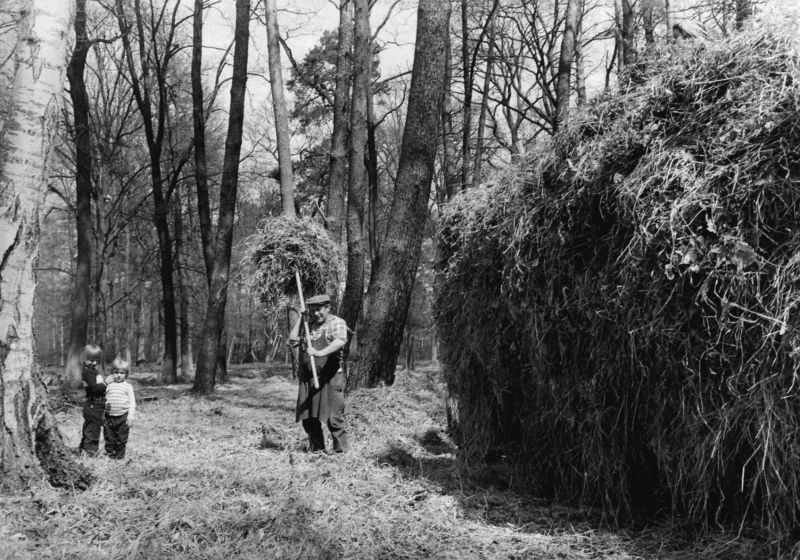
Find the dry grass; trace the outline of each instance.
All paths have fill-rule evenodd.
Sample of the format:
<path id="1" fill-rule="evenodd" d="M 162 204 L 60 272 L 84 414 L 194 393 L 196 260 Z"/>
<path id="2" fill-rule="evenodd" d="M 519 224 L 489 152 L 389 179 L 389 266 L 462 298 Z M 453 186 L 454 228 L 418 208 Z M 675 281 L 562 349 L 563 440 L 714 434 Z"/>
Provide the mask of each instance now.
<path id="1" fill-rule="evenodd" d="M 663 528 L 634 537 L 607 531 L 593 514 L 552 505 L 503 489 L 507 485 L 489 472 L 477 473 L 460 466 L 444 425 L 444 405 L 436 371 L 431 369 L 402 375 L 392 389 L 359 390 L 348 398 L 348 417 L 354 444 L 351 454 L 333 457 L 304 453 L 302 429 L 292 421 L 296 387 L 285 370 L 261 368 L 235 371 L 232 382 L 218 388 L 217 394 L 207 400 L 190 397 L 186 386 L 157 387 L 144 383 L 137 389 L 140 402 L 138 421 L 132 432 L 127 460 L 118 463 L 104 458 L 82 459 L 96 471 L 99 482 L 85 493 L 39 489 L 27 496 L 3 497 L 0 518 L 0 558 L 44 559 L 143 558 L 387 558 L 692 558 L 699 545 L 675 544 L 687 536 Z M 65 438 L 76 446 L 82 418 L 78 407 L 67 401 L 55 405 Z M 711 557 L 743 544 L 727 545 L 720 538 L 705 545 Z"/>

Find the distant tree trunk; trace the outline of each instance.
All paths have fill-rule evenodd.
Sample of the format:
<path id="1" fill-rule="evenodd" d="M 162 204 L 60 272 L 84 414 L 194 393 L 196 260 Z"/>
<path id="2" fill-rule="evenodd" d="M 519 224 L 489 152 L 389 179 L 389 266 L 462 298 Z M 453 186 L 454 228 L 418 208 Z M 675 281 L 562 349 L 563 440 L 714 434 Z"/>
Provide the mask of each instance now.
<path id="1" fill-rule="evenodd" d="M 202 83 L 202 56 L 203 0 L 195 0 L 193 19 L 193 41 L 191 71 L 193 114 L 195 177 L 200 235 L 206 274 L 207 287 L 210 287 L 214 260 L 214 242 L 207 176 L 207 153 L 205 139 L 205 125 L 206 121 Z M 221 340 L 217 364 L 216 377 L 221 379 L 227 377 L 225 343 L 224 333 Z"/>
<path id="2" fill-rule="evenodd" d="M 220 191 L 220 205 L 215 247 L 215 258 L 200 352 L 193 389 L 196 394 L 207 394 L 214 390 L 216 364 L 221 335 L 223 331 L 229 276 L 234 222 L 238 183 L 238 173 L 244 116 L 249 38 L 249 20 L 250 0 L 236 0 L 235 42 L 229 118 Z"/>
<path id="3" fill-rule="evenodd" d="M 47 477 L 52 485 L 84 489 L 91 481 L 91 475 L 76 463 L 66 448 L 47 406 L 46 392 L 37 371 L 33 330 L 33 307 L 40 226 L 54 134 L 59 116 L 59 104 L 64 86 L 64 54 L 67 50 L 68 29 L 74 6 L 72 2 L 53 2 L 49 0 L 28 0 L 19 3 L 14 10 L 0 10 L 0 60 L 6 61 L 0 68 L 0 131 L 0 183 L 4 188 L 0 206 L 0 291 L 4 300 L 0 310 L 0 462 L 0 492 L 20 492 Z"/>
<path id="4" fill-rule="evenodd" d="M 482 98 L 479 115 L 477 129 L 477 136 L 474 157 L 474 166 L 472 180 L 472 184 L 476 186 L 480 186 L 483 154 L 483 147 L 485 132 L 485 126 L 489 104 L 489 92 L 491 85 L 491 77 L 493 70 L 495 43 L 495 17 L 496 11 L 493 11 L 488 22 L 489 29 L 488 38 L 488 47 L 486 67 L 482 92 Z"/>
<path id="5" fill-rule="evenodd" d="M 557 103 L 555 120 L 552 128 L 557 131 L 567 123 L 569 110 L 571 73 L 572 62 L 575 57 L 575 46 L 579 16 L 580 0 L 568 0 L 565 18 L 565 28 L 561 46 L 556 89 L 556 97 Z"/>
<path id="6" fill-rule="evenodd" d="M 622 22 L 622 4 L 624 0 L 614 0 L 614 11 L 615 33 L 615 42 L 614 53 L 616 57 L 618 75 L 624 67 L 625 63 L 623 54 L 624 50 L 623 45 Z"/>
<path id="7" fill-rule="evenodd" d="M 631 0 L 621 0 L 622 20 L 621 20 L 622 56 L 623 67 L 634 62 L 636 55 L 634 41 L 634 12 Z"/>
<path id="8" fill-rule="evenodd" d="M 443 162 L 444 176 L 444 192 L 440 199 L 440 204 L 450 200 L 457 194 L 460 181 L 457 167 L 458 151 L 456 134 L 453 128 L 452 107 L 452 54 L 450 42 L 450 35 L 448 32 L 447 39 L 445 70 L 445 88 L 442 109 Z"/>
<path id="9" fill-rule="evenodd" d="M 665 19 L 666 33 L 665 37 L 667 42 L 670 42 L 672 39 L 672 34 L 671 11 L 670 0 L 664 0 L 664 15 Z"/>
<path id="10" fill-rule="evenodd" d="M 190 339 L 189 306 L 188 287 L 186 283 L 186 275 L 182 259 L 183 241 L 183 210 L 177 189 L 175 195 L 175 203 L 173 208 L 174 220 L 175 254 L 175 263 L 179 302 L 180 351 L 181 361 L 181 371 L 183 379 L 191 379 L 194 375 L 194 367 Z"/>
<path id="11" fill-rule="evenodd" d="M 67 71 L 70 87 L 70 94 L 73 110 L 74 126 L 73 135 L 76 152 L 76 209 L 77 253 L 74 292 L 71 316 L 69 351 L 64 378 L 65 386 L 80 387 L 82 370 L 81 357 L 82 351 L 87 342 L 88 316 L 91 287 L 92 251 L 92 217 L 91 210 L 92 188 L 91 182 L 92 172 L 92 153 L 89 120 L 89 102 L 84 79 L 87 54 L 90 46 L 86 32 L 86 0 L 77 0 L 74 24 L 76 36 L 76 41 Z"/>
<path id="12" fill-rule="evenodd" d="M 136 300 L 133 293 L 133 283 L 131 269 L 131 235 L 130 228 L 125 228 L 125 289 L 129 295 L 126 299 L 125 328 L 125 359 L 129 364 L 133 365 L 133 353 L 135 352 L 137 315 L 136 306 Z"/>
<path id="13" fill-rule="evenodd" d="M 746 20 L 752 16 L 753 12 L 752 0 L 736 0 L 735 25 L 736 29 L 742 29 Z"/>
<path id="14" fill-rule="evenodd" d="M 355 329 L 361 311 L 364 287 L 364 272 L 366 255 L 363 229 L 366 188 L 365 148 L 367 140 L 367 89 L 369 85 L 369 59 L 371 55 L 370 47 L 369 8 L 369 0 L 354 0 L 355 16 L 352 98 L 350 116 L 349 169 L 349 179 L 347 201 L 347 268 L 346 285 L 341 307 L 340 314 L 351 329 Z"/>
<path id="15" fill-rule="evenodd" d="M 353 0 L 342 0 L 340 5 L 339 36 L 337 51 L 337 65 L 333 112 L 333 128 L 331 140 L 329 183 L 327 201 L 327 218 L 331 235 L 338 244 L 342 244 L 344 239 L 344 226 L 346 218 L 345 207 L 348 174 L 347 165 L 349 125 L 348 120 L 349 115 L 348 102 L 350 95 L 352 76 L 352 59 L 354 24 Z"/>
<path id="16" fill-rule="evenodd" d="M 295 203 L 289 127 L 289 118 L 286 105 L 282 72 L 276 2 L 275 0 L 265 0 L 265 11 L 268 48 L 268 60 L 274 115 L 280 174 L 280 187 L 282 206 L 282 215 L 289 217 L 295 217 Z"/>
<path id="17" fill-rule="evenodd" d="M 350 380 L 352 386 L 375 385 L 381 381 L 392 384 L 418 265 L 439 136 L 438 124 L 441 118 L 445 86 L 445 66 L 450 2 L 446 0 L 421 0 L 419 4 L 416 43 L 407 115 L 400 155 L 395 195 L 392 202 L 384 245 L 369 287 L 364 324 L 359 331 L 358 359 L 354 360 Z"/>
<path id="18" fill-rule="evenodd" d="M 191 72 L 193 112 L 195 181 L 196 185 L 199 227 L 207 280 L 210 281 L 214 258 L 212 223 L 208 190 L 205 135 L 205 114 L 202 81 L 202 38 L 203 16 L 203 0 L 195 0 L 193 20 L 193 34 Z"/>
<path id="19" fill-rule="evenodd" d="M 470 185 L 470 174 L 469 176 L 471 157 L 470 153 L 472 108 L 473 70 L 470 60 L 468 14 L 468 0 L 461 0 L 462 62 L 462 67 L 464 87 L 464 95 L 462 112 L 463 116 L 462 137 L 462 154 L 461 189 L 466 190 Z"/>
<path id="20" fill-rule="evenodd" d="M 177 379 L 176 365 L 177 361 L 177 326 L 175 308 L 175 292 L 174 288 L 172 248 L 169 231 L 167 202 L 163 189 L 161 161 L 166 113 L 166 95 L 163 89 L 167 86 L 163 81 L 167 63 L 156 65 L 156 76 L 151 76 L 143 45 L 144 37 L 144 22 L 141 13 L 139 0 L 134 0 L 134 6 L 142 70 L 142 79 L 140 80 L 135 66 L 130 39 L 130 30 L 125 14 L 123 0 L 116 0 L 117 15 L 130 79 L 137 105 L 142 116 L 150 161 L 153 198 L 153 218 L 159 245 L 160 261 L 160 274 L 162 293 L 164 352 L 161 375 L 161 380 L 166 383 L 175 383 Z M 155 119 L 152 110 L 153 106 L 150 89 L 154 83 L 159 88 Z M 172 51 L 171 35 L 165 46 L 167 53 Z M 173 16 L 174 23 L 177 4 Z"/>
<path id="21" fill-rule="evenodd" d="M 374 102 L 371 84 L 373 51 L 373 46 L 370 42 L 370 54 L 367 60 L 368 64 L 366 75 L 367 84 L 366 93 L 367 139 L 367 155 L 366 159 L 368 183 L 368 232 L 370 256 L 370 261 L 373 265 L 379 255 L 379 241 L 380 235 L 377 221 L 379 198 L 378 171 L 376 136 L 376 125 L 374 113 Z"/>
<path id="22" fill-rule="evenodd" d="M 140 363 L 147 362 L 149 357 L 148 348 L 148 343 L 151 321 L 150 301 L 151 297 L 152 285 L 152 281 L 145 281 L 141 290 L 139 300 L 136 339 L 136 364 Z"/>
<path id="23" fill-rule="evenodd" d="M 642 23 L 644 30 L 646 48 L 649 48 L 655 44 L 654 29 L 655 26 L 653 14 L 654 10 L 654 0 L 642 0 L 642 5 L 641 9 L 642 13 Z"/>
<path id="24" fill-rule="evenodd" d="M 575 85 L 577 101 L 577 106 L 581 107 L 585 106 L 587 100 L 586 89 L 586 76 L 583 51 L 583 44 L 584 40 L 583 35 L 583 1 L 581 1 L 580 12 L 578 20 L 575 43 L 575 74 L 576 76 Z"/>

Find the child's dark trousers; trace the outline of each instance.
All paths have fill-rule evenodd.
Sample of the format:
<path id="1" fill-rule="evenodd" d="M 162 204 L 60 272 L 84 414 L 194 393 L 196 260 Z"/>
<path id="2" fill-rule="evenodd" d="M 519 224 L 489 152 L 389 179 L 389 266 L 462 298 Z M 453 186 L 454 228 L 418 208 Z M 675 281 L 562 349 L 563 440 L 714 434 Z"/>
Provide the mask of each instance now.
<path id="1" fill-rule="evenodd" d="M 108 456 L 114 459 L 122 459 L 125 457 L 126 449 L 129 433 L 129 426 L 127 425 L 128 413 L 117 416 L 105 415 L 105 421 L 104 425 L 105 433 L 105 449 Z"/>
<path id="2" fill-rule="evenodd" d="M 96 397 L 92 398 L 88 398 L 84 404 L 83 409 L 84 424 L 83 424 L 81 441 L 79 446 L 87 455 L 92 456 L 96 455 L 98 451 L 100 437 L 104 422 L 104 412 L 105 406 L 104 401 L 104 397 Z"/>

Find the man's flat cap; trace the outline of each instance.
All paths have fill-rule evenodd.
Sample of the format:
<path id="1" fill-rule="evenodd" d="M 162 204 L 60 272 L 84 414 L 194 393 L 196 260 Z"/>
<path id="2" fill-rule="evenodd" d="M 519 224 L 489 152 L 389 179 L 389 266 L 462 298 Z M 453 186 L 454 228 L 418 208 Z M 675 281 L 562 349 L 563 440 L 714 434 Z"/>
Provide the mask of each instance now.
<path id="1" fill-rule="evenodd" d="M 329 295 L 315 295 L 307 299 L 306 302 L 307 305 L 321 305 L 330 304 L 331 301 Z"/>

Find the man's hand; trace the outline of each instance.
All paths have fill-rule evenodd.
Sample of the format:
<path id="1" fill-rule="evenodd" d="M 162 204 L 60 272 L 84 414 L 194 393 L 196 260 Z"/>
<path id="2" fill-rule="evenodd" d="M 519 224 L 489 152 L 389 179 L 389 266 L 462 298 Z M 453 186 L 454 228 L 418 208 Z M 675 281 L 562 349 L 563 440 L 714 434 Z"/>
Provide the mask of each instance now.
<path id="1" fill-rule="evenodd" d="M 134 424 L 134 419 L 129 417 L 128 417 L 126 421 L 126 425 L 129 427 L 133 426 Z"/>
<path id="2" fill-rule="evenodd" d="M 327 354 L 324 354 L 320 351 L 314 348 L 309 347 L 307 350 L 308 355 L 311 356 L 319 357 L 323 357 Z"/>

